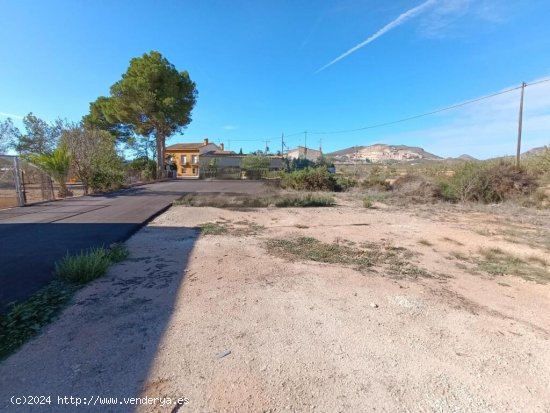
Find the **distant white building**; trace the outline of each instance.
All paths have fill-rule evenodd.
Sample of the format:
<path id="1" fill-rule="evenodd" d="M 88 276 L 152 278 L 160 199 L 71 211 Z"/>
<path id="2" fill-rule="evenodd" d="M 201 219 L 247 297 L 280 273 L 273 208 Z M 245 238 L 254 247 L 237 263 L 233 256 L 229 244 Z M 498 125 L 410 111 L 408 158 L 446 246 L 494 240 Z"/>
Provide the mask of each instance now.
<path id="1" fill-rule="evenodd" d="M 295 149 L 288 150 L 287 155 L 288 159 L 307 159 L 314 162 L 319 160 L 322 156 L 322 151 L 309 148 L 303 146 L 299 146 Z"/>

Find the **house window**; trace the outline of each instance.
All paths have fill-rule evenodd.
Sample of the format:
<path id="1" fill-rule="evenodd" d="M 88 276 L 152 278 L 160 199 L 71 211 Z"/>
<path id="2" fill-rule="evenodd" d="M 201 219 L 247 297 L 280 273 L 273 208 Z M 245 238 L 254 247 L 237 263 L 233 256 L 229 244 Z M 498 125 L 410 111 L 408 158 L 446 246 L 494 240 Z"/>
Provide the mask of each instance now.
<path id="1" fill-rule="evenodd" d="M 183 173 L 184 174 L 186 170 L 186 168 L 184 167 L 181 168 L 181 173 Z"/>
<path id="2" fill-rule="evenodd" d="M 193 155 L 192 158 L 192 162 L 193 164 L 197 164 L 198 162 L 198 157 L 197 155 Z"/>
<path id="3" fill-rule="evenodd" d="M 192 168 L 192 174 L 195 175 L 196 173 L 196 169 L 194 168 Z"/>
<path id="4" fill-rule="evenodd" d="M 180 160 L 182 165 L 186 165 L 187 163 L 187 159 L 186 155 L 181 155 L 181 156 Z"/>

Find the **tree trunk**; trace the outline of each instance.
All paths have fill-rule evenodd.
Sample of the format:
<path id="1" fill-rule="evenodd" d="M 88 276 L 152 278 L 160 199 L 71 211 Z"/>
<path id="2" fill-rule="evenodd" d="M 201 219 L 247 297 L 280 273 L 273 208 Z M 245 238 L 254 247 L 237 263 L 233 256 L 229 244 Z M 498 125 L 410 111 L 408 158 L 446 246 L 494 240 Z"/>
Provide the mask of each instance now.
<path id="1" fill-rule="evenodd" d="M 164 153 L 165 139 L 163 135 L 159 134 L 157 130 L 156 140 L 157 156 L 157 179 L 161 179 L 165 177 L 165 167 L 164 162 L 165 164 Z"/>

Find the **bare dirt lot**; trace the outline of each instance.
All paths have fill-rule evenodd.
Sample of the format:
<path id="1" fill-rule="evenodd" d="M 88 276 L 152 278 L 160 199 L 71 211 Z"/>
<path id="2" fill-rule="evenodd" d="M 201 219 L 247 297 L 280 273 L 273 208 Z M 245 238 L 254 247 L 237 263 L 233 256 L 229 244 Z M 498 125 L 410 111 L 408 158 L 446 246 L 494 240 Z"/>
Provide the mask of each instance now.
<path id="1" fill-rule="evenodd" d="M 234 210 L 205 207 L 173 207 L 129 240 L 130 260 L 113 268 L 107 277 L 82 290 L 64 314 L 43 333 L 0 366 L 0 395 L 3 401 L 14 392 L 84 393 L 120 396 L 187 397 L 190 402 L 179 411 L 208 412 L 300 412 L 418 411 L 449 412 L 550 411 L 550 277 L 550 221 L 547 213 L 492 207 L 479 208 L 440 206 L 364 209 L 351 199 L 340 197 L 338 207 Z M 136 406 L 135 412 L 174 411 L 172 406 Z M 119 406 L 101 411 L 135 411 Z M 203 225 L 202 235 L 192 228 Z"/>

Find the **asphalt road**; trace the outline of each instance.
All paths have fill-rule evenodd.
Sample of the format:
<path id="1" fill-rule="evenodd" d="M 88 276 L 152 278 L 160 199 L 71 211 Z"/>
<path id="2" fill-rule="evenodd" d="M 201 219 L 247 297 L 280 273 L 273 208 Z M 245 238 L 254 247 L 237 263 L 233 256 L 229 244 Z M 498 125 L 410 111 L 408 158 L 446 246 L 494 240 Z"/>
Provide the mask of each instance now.
<path id="1" fill-rule="evenodd" d="M 108 194 L 80 197 L 25 207 L 0 210 L 0 313 L 5 311 L 10 303 L 22 301 L 50 282 L 53 278 L 54 263 L 68 253 L 75 253 L 85 249 L 123 241 L 127 239 L 150 219 L 170 206 L 173 200 L 185 193 L 194 192 L 237 193 L 259 193 L 265 188 L 261 182 L 247 181 L 225 181 L 179 180 L 146 185 Z"/>

